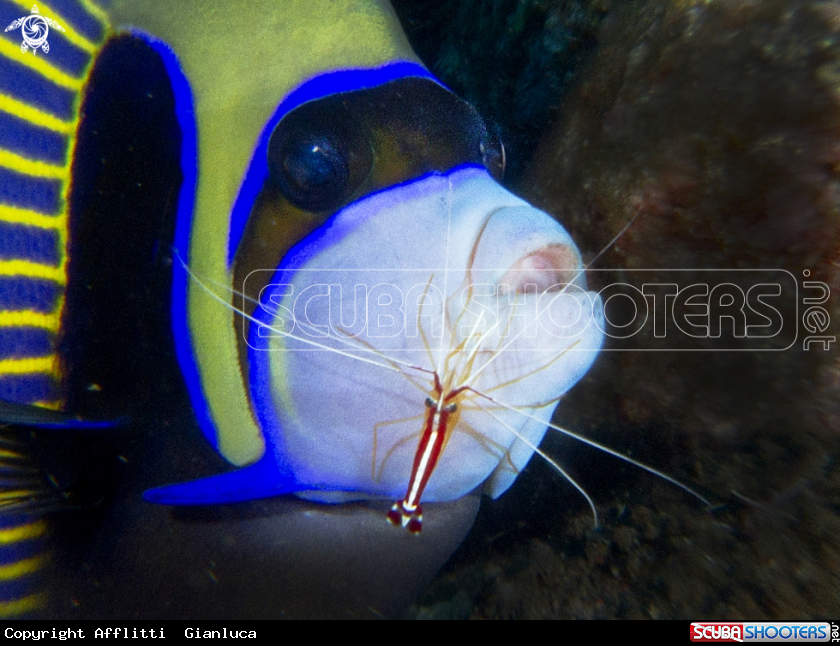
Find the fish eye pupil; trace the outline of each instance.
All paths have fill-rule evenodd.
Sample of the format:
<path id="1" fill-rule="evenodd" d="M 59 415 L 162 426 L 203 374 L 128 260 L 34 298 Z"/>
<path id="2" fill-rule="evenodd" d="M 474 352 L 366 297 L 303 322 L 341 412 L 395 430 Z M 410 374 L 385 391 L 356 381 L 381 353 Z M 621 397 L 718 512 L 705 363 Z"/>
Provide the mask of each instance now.
<path id="1" fill-rule="evenodd" d="M 372 153 L 366 133 L 350 115 L 341 109 L 329 109 L 316 103 L 312 105 L 305 105 L 289 114 L 278 124 L 269 141 L 268 154 L 269 178 L 289 202 L 303 210 L 318 212 L 335 210 L 347 201 L 367 177 L 372 164 Z"/>
<path id="2" fill-rule="evenodd" d="M 288 150 L 282 161 L 283 170 L 291 185 L 297 188 L 297 192 L 308 193 L 323 190 L 340 190 L 347 180 L 348 170 L 346 159 L 329 142 L 322 140 Z"/>

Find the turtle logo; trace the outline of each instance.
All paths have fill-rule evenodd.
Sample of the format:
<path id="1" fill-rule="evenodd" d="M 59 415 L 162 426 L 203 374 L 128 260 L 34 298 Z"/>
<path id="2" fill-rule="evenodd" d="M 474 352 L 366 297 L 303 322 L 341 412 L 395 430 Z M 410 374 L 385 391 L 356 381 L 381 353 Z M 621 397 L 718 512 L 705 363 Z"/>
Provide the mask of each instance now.
<path id="1" fill-rule="evenodd" d="M 18 19 L 12 22 L 5 30 L 7 32 L 21 28 L 23 40 L 21 44 L 21 50 L 24 54 L 30 47 L 34 55 L 40 47 L 47 54 L 49 51 L 49 45 L 47 41 L 47 37 L 49 33 L 49 28 L 52 27 L 61 31 L 66 31 L 54 20 L 40 15 L 37 5 L 33 5 L 30 15 Z"/>

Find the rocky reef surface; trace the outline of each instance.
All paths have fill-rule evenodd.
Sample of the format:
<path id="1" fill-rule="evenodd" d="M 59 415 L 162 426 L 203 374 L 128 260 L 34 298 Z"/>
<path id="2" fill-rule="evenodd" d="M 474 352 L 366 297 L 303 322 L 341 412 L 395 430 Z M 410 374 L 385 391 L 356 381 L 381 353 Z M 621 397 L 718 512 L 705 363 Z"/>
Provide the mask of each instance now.
<path id="1" fill-rule="evenodd" d="M 534 459 L 509 494 L 482 507 L 474 532 L 413 610 L 417 617 L 589 617 L 741 619 L 828 618 L 840 607 L 840 350 L 840 71 L 840 2 L 788 0 L 499 1 L 446 3 L 436 19 L 424 11 L 425 3 L 395 3 L 419 52 L 444 81 L 478 105 L 509 142 L 511 188 L 562 221 L 593 265 L 589 286 L 672 284 L 728 285 L 705 300 L 719 316 L 719 336 L 711 326 L 694 335 L 656 334 L 651 324 L 621 335 L 629 310 L 613 298 L 614 335 L 588 375 L 562 402 L 554 421 L 692 484 L 715 504 L 710 509 L 657 477 L 552 433 L 543 444 L 594 496 L 602 517 L 597 531 L 584 501 L 545 464 Z M 756 300 L 733 304 L 745 313 L 746 335 L 730 299 L 769 282 L 781 287 L 768 325 Z M 674 301 L 674 309 L 662 309 L 663 322 L 690 321 L 697 301 Z"/>

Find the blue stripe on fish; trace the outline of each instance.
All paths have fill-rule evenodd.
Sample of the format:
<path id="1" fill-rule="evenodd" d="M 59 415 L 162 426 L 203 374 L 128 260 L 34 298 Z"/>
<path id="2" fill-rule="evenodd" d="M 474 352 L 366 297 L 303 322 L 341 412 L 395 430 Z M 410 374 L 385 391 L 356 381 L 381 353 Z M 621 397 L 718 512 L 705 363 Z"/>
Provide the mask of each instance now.
<path id="1" fill-rule="evenodd" d="M 33 56 L 40 56 L 48 60 L 49 64 L 68 75 L 82 81 L 91 62 L 91 55 L 72 44 L 60 31 L 50 29 L 48 41 L 50 45 L 50 50 L 48 54 L 41 52 Z"/>
<path id="2" fill-rule="evenodd" d="M 299 492 L 303 488 L 293 479 L 289 465 L 278 466 L 278 461 L 272 450 L 267 449 L 264 457 L 254 464 L 240 469 L 222 474 L 183 483 L 150 489 L 143 493 L 144 500 L 157 504 L 178 505 L 210 505 L 240 502 L 272 497 Z"/>
<path id="3" fill-rule="evenodd" d="M 54 214 L 59 211 L 62 200 L 62 181 L 35 177 L 21 174 L 0 166 L 0 204 L 9 204 L 47 214 Z"/>
<path id="4" fill-rule="evenodd" d="M 16 276 L 10 277 L 0 277 L 0 302 L 5 310 L 33 310 L 38 312 L 49 313 L 54 311 L 59 297 L 63 294 L 63 286 L 50 280 L 36 279 Z"/>
<path id="5" fill-rule="evenodd" d="M 19 259 L 57 267 L 61 260 L 59 232 L 54 229 L 44 229 L 12 223 L 0 221 L 0 260 Z"/>
<path id="6" fill-rule="evenodd" d="M 37 125 L 6 112 L 0 111 L 0 148 L 8 150 L 30 159 L 63 165 L 67 155 L 68 139 L 66 135 L 54 131 Z"/>
<path id="7" fill-rule="evenodd" d="M 57 85 L 37 72 L 1 55 L 0 58 L 0 94 L 13 97 L 17 99 L 49 113 L 60 119 L 68 121 L 75 119 L 76 92 L 72 90 Z"/>
<path id="8" fill-rule="evenodd" d="M 11 151 L 29 159 L 64 165 L 67 154 L 68 140 L 66 135 L 41 127 L 6 112 L 0 111 L 0 148 Z"/>
<path id="9" fill-rule="evenodd" d="M 23 375 L 0 375 L 0 399 L 21 403 L 33 403 L 43 401 L 52 401 L 58 394 L 58 387 L 56 381 L 51 375 L 43 374 L 27 374 Z"/>
<path id="10" fill-rule="evenodd" d="M 50 9 L 60 14 L 63 19 L 69 22 L 76 31 L 89 40 L 96 43 L 100 42 L 103 38 L 105 34 L 105 26 L 94 16 L 77 0 L 49 0 Z"/>
<path id="11" fill-rule="evenodd" d="M 54 351 L 55 336 L 52 332 L 38 328 L 24 327 L 13 327 L 4 329 L 0 335 L 0 361 L 11 358 L 19 358 L 31 356 L 46 356 Z"/>
<path id="12" fill-rule="evenodd" d="M 179 259 L 173 265 L 172 308 L 172 324 L 177 356 L 199 426 L 206 438 L 215 449 L 219 450 L 215 426 L 204 394 L 188 328 L 187 301 L 188 274 L 185 267 L 190 266 L 189 250 L 197 177 L 197 144 L 192 92 L 175 54 L 165 43 L 137 29 L 134 34 L 145 40 L 161 56 L 172 84 L 175 100 L 176 116 L 183 136 L 181 167 L 184 178 L 177 211 L 174 247 Z M 337 93 L 372 87 L 403 77 L 412 76 L 436 79 L 424 68 L 414 63 L 398 62 L 375 69 L 339 71 L 316 77 L 306 82 L 287 96 L 266 125 L 256 147 L 251 164 L 236 200 L 231 217 L 231 230 L 228 246 L 229 265 L 241 238 L 254 201 L 267 176 L 266 154 L 268 141 L 275 126 L 286 113 L 308 101 Z"/>
<path id="13" fill-rule="evenodd" d="M 0 522 L 0 568 L 36 556 L 44 549 L 44 533 L 36 531 L 29 533 L 28 540 L 6 534 L 8 538 L 3 535 L 3 530 L 24 526 L 33 520 L 25 516 L 17 516 L 10 518 L 3 518 Z M 9 581 L 4 579 L 0 575 L 0 584 L 8 585 Z"/>

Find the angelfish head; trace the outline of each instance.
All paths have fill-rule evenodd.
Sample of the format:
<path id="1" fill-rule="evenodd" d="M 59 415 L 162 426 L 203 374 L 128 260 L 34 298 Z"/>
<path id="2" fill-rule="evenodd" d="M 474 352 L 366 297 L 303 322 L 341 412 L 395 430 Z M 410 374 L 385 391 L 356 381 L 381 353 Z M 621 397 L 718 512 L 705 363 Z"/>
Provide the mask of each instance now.
<path id="1" fill-rule="evenodd" d="M 223 502 L 290 493 L 325 502 L 373 498 L 402 499 L 421 489 L 424 502 L 455 500 L 478 488 L 495 497 L 507 489 L 532 455 L 561 396 L 587 371 L 602 344 L 603 312 L 598 296 L 587 291 L 579 251 L 561 224 L 499 185 L 504 168 L 504 148 L 475 110 L 428 76 L 396 78 L 301 103 L 278 118 L 266 134 L 262 173 L 251 174 L 261 182 L 250 209 L 231 232 L 231 294 L 226 295 L 237 332 L 239 362 L 252 413 L 265 444 L 263 456 L 250 466 L 222 476 L 150 491 L 146 497 L 159 502 Z M 437 433 L 437 450 L 427 449 L 430 430 Z M 442 405 L 451 413 L 439 427 Z"/>

